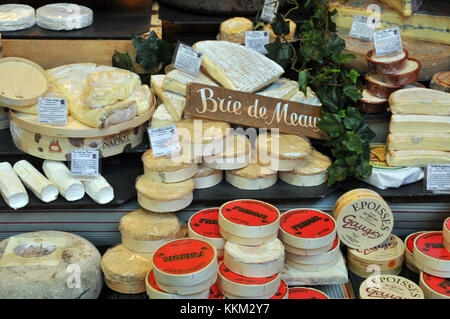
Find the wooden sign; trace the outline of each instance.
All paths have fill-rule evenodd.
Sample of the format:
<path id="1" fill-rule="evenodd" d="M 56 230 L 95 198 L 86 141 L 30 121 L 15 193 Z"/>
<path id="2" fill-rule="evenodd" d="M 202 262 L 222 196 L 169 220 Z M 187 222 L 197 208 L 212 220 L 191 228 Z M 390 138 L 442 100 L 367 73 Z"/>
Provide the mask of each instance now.
<path id="1" fill-rule="evenodd" d="M 196 83 L 188 83 L 187 90 L 185 114 L 197 118 L 201 118 L 228 122 L 258 128 L 264 128 L 269 129 L 278 128 L 281 133 L 299 134 L 307 137 L 325 140 L 328 138 L 326 134 L 317 128 L 316 124 L 320 119 L 320 115 L 321 107 L 279 99 L 264 96 Z"/>

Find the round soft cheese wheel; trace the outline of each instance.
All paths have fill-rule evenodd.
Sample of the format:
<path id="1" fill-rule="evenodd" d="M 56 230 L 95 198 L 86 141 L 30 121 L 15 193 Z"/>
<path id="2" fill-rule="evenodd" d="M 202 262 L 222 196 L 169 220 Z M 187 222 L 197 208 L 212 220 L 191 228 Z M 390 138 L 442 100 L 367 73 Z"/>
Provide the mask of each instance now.
<path id="1" fill-rule="evenodd" d="M 193 176 L 195 189 L 203 189 L 212 187 L 220 183 L 223 179 L 223 172 L 220 170 L 213 169 L 205 166 L 204 165 L 200 165 L 199 164 L 197 173 Z"/>
<path id="2" fill-rule="evenodd" d="M 195 238 L 207 241 L 216 248 L 218 256 L 223 256 L 223 250 L 225 245 L 225 241 L 220 232 L 220 228 L 218 222 L 219 208 L 208 208 L 200 211 L 191 216 L 188 223 L 188 233 L 190 238 Z"/>
<path id="3" fill-rule="evenodd" d="M 417 267 L 421 270 L 427 273 L 435 276 L 448 278 L 450 275 L 450 253 L 444 246 L 443 231 L 436 231 L 434 232 L 427 232 L 416 237 L 414 244 L 413 254 Z"/>
<path id="4" fill-rule="evenodd" d="M 342 210 L 342 206 L 347 205 L 349 201 L 349 199 L 353 199 L 356 195 L 363 195 L 367 194 L 369 196 L 374 196 L 378 198 L 382 198 L 379 194 L 374 191 L 370 190 L 371 189 L 357 188 L 359 189 L 354 189 L 345 193 L 339 197 L 334 206 L 333 211 L 334 216 L 337 217 L 341 211 Z"/>
<path id="5" fill-rule="evenodd" d="M 336 236 L 332 246 L 328 251 L 318 254 L 314 255 L 310 255 L 300 254 L 300 255 L 290 252 L 286 250 L 286 257 L 296 262 L 303 264 L 307 264 L 311 265 L 322 264 L 332 263 L 332 262 L 337 260 L 339 256 L 340 252 L 340 242 L 338 237 Z"/>
<path id="6" fill-rule="evenodd" d="M 363 299 L 424 299 L 424 295 L 422 289 L 416 284 L 410 280 L 403 277 L 392 275 L 374 275 L 366 279 L 361 285 L 359 290 L 360 298 Z"/>
<path id="7" fill-rule="evenodd" d="M 88 7 L 70 3 L 53 3 L 41 7 L 36 10 L 36 22 L 39 27 L 51 30 L 70 30 L 79 29 L 87 27 L 93 23 L 93 11 Z"/>
<path id="8" fill-rule="evenodd" d="M 430 88 L 433 89 L 438 90 L 449 93 L 450 91 L 450 71 L 442 71 L 444 72 L 439 72 L 435 74 L 432 78 L 430 82 Z"/>
<path id="9" fill-rule="evenodd" d="M 240 189 L 249 190 L 259 190 L 268 188 L 274 185 L 277 181 L 278 172 L 270 168 L 261 166 L 256 163 L 250 163 L 249 165 L 243 168 L 235 170 L 229 170 L 225 171 L 225 177 L 226 181 L 235 187 Z"/>
<path id="10" fill-rule="evenodd" d="M 232 170 L 239 169 L 245 167 L 249 164 L 250 158 L 250 153 L 251 147 L 250 143 L 248 139 L 245 135 L 236 135 L 232 136 L 227 136 L 226 141 L 225 150 L 222 152 L 214 155 L 208 156 L 203 157 L 203 165 L 211 168 L 223 170 Z"/>
<path id="11" fill-rule="evenodd" d="M 450 251 L 450 217 L 444 221 L 443 230 L 444 245 L 447 250 Z"/>
<path id="12" fill-rule="evenodd" d="M 417 237 L 418 236 L 424 233 L 424 231 L 420 231 L 422 232 L 416 232 L 411 234 L 406 237 L 404 242 L 405 246 L 405 264 L 407 268 L 416 273 L 420 273 L 420 271 L 415 264 L 415 262 L 413 254 L 414 246 L 414 242 Z"/>
<path id="13" fill-rule="evenodd" d="M 245 31 L 253 31 L 253 22 L 247 18 L 241 17 L 234 17 L 226 20 L 221 23 L 220 28 L 219 40 L 227 41 L 241 44 L 245 44 Z"/>
<path id="14" fill-rule="evenodd" d="M 444 278 L 433 276 L 427 273 L 421 272 L 420 275 L 420 280 L 419 284 L 424 293 L 426 299 L 450 299 L 450 278 Z"/>
<path id="15" fill-rule="evenodd" d="M 208 289 L 197 294 L 189 295 L 181 295 L 169 293 L 164 291 L 160 288 L 156 282 L 155 277 L 153 271 L 150 271 L 146 279 L 146 290 L 147 294 L 150 299 L 208 299 L 210 295 L 210 290 Z"/>
<path id="16" fill-rule="evenodd" d="M 228 134 L 228 130 L 231 128 L 229 123 L 225 122 L 204 120 L 192 119 L 184 119 L 176 123 L 177 132 L 182 143 L 191 144 L 208 144 L 216 142 L 224 142 L 224 138 Z M 225 143 L 223 143 L 222 147 L 220 152 L 224 151 Z"/>
<path id="17" fill-rule="evenodd" d="M 321 291 L 313 288 L 301 287 L 291 287 L 293 288 L 289 288 L 289 299 L 330 299 L 330 297 Z"/>
<path id="18" fill-rule="evenodd" d="M 38 231 L 14 236 L 0 242 L 0 299 L 97 299 L 102 289 L 103 283 L 100 267 L 100 253 L 90 242 L 83 238 L 74 234 L 56 231 Z"/>
<path id="19" fill-rule="evenodd" d="M 0 31 L 15 31 L 24 29 L 32 27 L 35 23 L 35 10 L 31 7 L 27 5 L 19 4 L 4 4 L 0 6 Z"/>
<path id="20" fill-rule="evenodd" d="M 265 277 L 273 275 L 282 271 L 284 264 L 284 249 L 283 245 L 279 239 L 276 239 L 263 245 L 251 246 L 240 245 L 229 241 L 225 244 L 224 257 L 224 265 L 233 272 L 248 277 Z"/>
<path id="21" fill-rule="evenodd" d="M 141 293 L 146 291 L 145 280 L 148 273 L 152 268 L 152 258 L 153 254 L 137 253 L 128 249 L 121 244 L 118 245 L 107 250 L 101 260 L 101 267 L 105 277 L 105 284 L 111 289 L 120 293 L 131 294 Z"/>
<path id="22" fill-rule="evenodd" d="M 152 253 L 165 243 L 177 238 L 181 227 L 179 219 L 173 213 L 162 214 L 153 212 L 143 209 L 138 209 L 123 216 L 120 220 L 119 228 L 122 238 L 122 244 L 127 248 L 133 251 L 145 253 Z"/>

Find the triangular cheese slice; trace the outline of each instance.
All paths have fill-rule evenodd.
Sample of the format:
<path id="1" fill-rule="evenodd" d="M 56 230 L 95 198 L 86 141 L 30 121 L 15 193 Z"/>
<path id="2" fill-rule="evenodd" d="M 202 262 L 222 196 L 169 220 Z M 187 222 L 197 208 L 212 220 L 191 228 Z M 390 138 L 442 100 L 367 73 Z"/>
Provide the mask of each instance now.
<path id="1" fill-rule="evenodd" d="M 164 81 L 165 75 L 161 76 L 162 75 L 152 75 L 151 78 L 151 86 L 157 96 L 166 107 L 173 120 L 173 121 L 177 122 L 181 120 L 186 104 L 186 98 L 179 94 L 167 91 L 162 88 Z"/>
<path id="2" fill-rule="evenodd" d="M 186 90 L 187 84 L 191 82 L 194 83 L 199 83 L 213 86 L 217 86 L 217 84 L 200 71 L 197 78 L 194 77 L 186 73 L 176 69 L 175 69 L 166 74 L 162 87 L 164 90 L 172 92 L 186 96 Z"/>

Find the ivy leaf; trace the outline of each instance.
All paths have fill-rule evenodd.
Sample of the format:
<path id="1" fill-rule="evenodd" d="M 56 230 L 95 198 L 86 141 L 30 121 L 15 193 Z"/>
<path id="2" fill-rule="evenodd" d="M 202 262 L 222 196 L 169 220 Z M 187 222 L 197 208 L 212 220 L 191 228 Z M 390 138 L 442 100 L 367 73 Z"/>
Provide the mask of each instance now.
<path id="1" fill-rule="evenodd" d="M 348 97 L 354 102 L 356 103 L 358 100 L 362 98 L 362 95 L 359 89 L 354 85 L 346 85 L 344 88 L 343 93 Z"/>
<path id="2" fill-rule="evenodd" d="M 329 187 L 336 183 L 336 182 L 345 180 L 347 178 L 349 171 L 349 167 L 344 163 L 346 162 L 342 159 L 337 159 L 328 169 L 329 174 L 327 186 Z"/>
<path id="3" fill-rule="evenodd" d="M 370 176 L 372 172 L 372 166 L 371 166 L 369 161 L 366 161 L 362 160 L 359 168 L 360 176 L 365 179 L 370 177 Z"/>
<path id="4" fill-rule="evenodd" d="M 265 23 L 261 21 L 258 21 L 260 22 L 256 23 L 253 29 L 253 30 L 257 30 L 265 26 Z"/>
<path id="5" fill-rule="evenodd" d="M 349 62 L 350 60 L 355 58 L 356 56 L 353 54 L 347 54 L 337 53 L 333 53 L 331 57 L 333 62 L 337 64 L 345 64 Z"/>
<path id="6" fill-rule="evenodd" d="M 141 37 L 136 35 L 132 36 L 132 42 L 135 47 L 137 52 L 136 57 L 136 62 L 144 67 L 148 71 L 153 71 L 161 67 L 165 64 L 167 64 L 171 62 L 174 50 L 174 46 L 171 44 L 159 38 L 153 30 L 147 39 Z"/>
<path id="7" fill-rule="evenodd" d="M 289 21 L 285 21 L 285 20 L 281 14 L 277 14 L 274 20 L 271 24 L 271 26 L 275 35 L 280 36 L 289 34 L 290 30 L 290 26 Z"/>
<path id="8" fill-rule="evenodd" d="M 361 154 L 363 151 L 363 144 L 361 139 L 359 135 L 347 131 L 346 133 L 345 140 L 343 143 L 346 148 L 350 151 L 356 152 L 357 154 Z"/>
<path id="9" fill-rule="evenodd" d="M 301 92 L 306 96 L 307 94 L 308 76 L 308 73 L 305 71 L 300 71 L 298 75 L 298 85 Z"/>
<path id="10" fill-rule="evenodd" d="M 330 113 L 325 111 L 317 125 L 318 129 L 319 128 L 328 134 L 331 139 L 335 138 L 341 134 L 342 132 L 342 127 L 340 117 L 336 114 Z"/>
<path id="11" fill-rule="evenodd" d="M 286 66 L 293 56 L 293 53 L 291 47 L 286 43 L 281 43 L 280 39 L 278 36 L 275 41 L 271 43 L 265 45 L 265 47 L 268 52 L 267 57 L 276 62 L 284 69 L 286 69 Z"/>
<path id="12" fill-rule="evenodd" d="M 340 53 L 345 47 L 345 41 L 341 38 L 335 33 L 332 33 L 328 38 L 326 44 L 326 50 L 331 53 Z"/>
<path id="13" fill-rule="evenodd" d="M 353 68 L 348 74 L 347 72 L 347 76 L 351 78 L 352 81 L 355 85 L 357 82 L 357 80 L 360 74 L 355 70 Z"/>
<path id="14" fill-rule="evenodd" d="M 132 60 L 128 53 L 129 52 L 124 53 L 120 53 L 116 49 L 112 57 L 112 66 L 128 70 L 134 72 L 135 72 L 133 65 Z"/>

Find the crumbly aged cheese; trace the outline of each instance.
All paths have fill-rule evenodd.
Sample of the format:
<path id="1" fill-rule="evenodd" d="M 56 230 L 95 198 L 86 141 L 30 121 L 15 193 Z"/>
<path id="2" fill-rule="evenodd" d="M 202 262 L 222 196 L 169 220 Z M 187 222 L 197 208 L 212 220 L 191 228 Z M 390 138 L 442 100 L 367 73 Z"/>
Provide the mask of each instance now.
<path id="1" fill-rule="evenodd" d="M 105 277 L 105 282 L 108 287 L 117 292 L 130 294 L 141 293 L 145 291 L 145 282 L 146 276 L 152 269 L 152 260 L 153 254 L 137 253 L 126 248 L 124 245 L 120 244 L 112 248 L 108 249 L 102 257 L 101 262 L 101 267 Z"/>
<path id="2" fill-rule="evenodd" d="M 446 278 L 450 278 L 450 252 L 445 248 L 444 244 L 443 231 L 436 231 L 434 232 L 427 232 L 416 237 L 414 243 L 413 254 L 416 266 L 422 271 L 431 275 Z"/>
<path id="3" fill-rule="evenodd" d="M 412 134 L 418 132 L 448 133 L 450 133 L 450 116 L 424 115 L 413 115 L 395 114 L 397 115 L 392 115 L 390 123 L 389 129 L 391 133 L 407 133 Z"/>
<path id="4" fill-rule="evenodd" d="M 398 90 L 390 95 L 389 100 L 390 109 L 393 114 L 411 114 L 434 115 L 450 115 L 450 93 L 448 93 L 436 90 L 424 88 L 412 88 L 408 89 L 404 89 Z"/>
<path id="5" fill-rule="evenodd" d="M 445 164 L 450 163 L 450 152 L 441 151 L 425 150 L 399 150 L 395 151 L 389 150 L 386 156 L 387 163 L 391 166 L 425 166 L 431 164 Z"/>
<path id="6" fill-rule="evenodd" d="M 450 290 L 448 289 L 450 285 L 450 278 L 443 278 L 434 276 L 421 272 L 420 275 L 420 280 L 419 285 L 423 292 L 426 299 L 450 299 Z"/>
<path id="7" fill-rule="evenodd" d="M 250 160 L 250 155 L 251 145 L 248 139 L 245 135 L 235 135 L 231 136 L 227 136 L 225 143 L 225 149 L 223 152 L 210 156 L 205 156 L 203 159 L 203 165 L 215 169 L 226 170 L 230 170 L 239 169 L 245 167 L 249 164 Z"/>
<path id="8" fill-rule="evenodd" d="M 156 109 L 152 117 L 151 122 L 151 128 L 156 128 L 175 124 L 175 122 L 164 104 L 160 104 Z"/>
<path id="9" fill-rule="evenodd" d="M 2 196 L 5 201 L 11 208 L 16 209 L 21 208 L 27 205 L 29 200 L 28 195 L 25 188 L 19 178 L 14 171 L 13 168 L 9 162 L 2 162 L 0 165 L 0 192 Z"/>
<path id="10" fill-rule="evenodd" d="M 330 299 L 330 297 L 321 291 L 313 288 L 301 287 L 292 287 L 294 288 L 289 288 L 289 298 L 287 299 Z"/>
<path id="11" fill-rule="evenodd" d="M 105 204 L 111 202 L 114 198 L 114 190 L 112 187 L 104 177 L 99 175 L 91 179 L 85 180 L 81 180 L 85 187 L 85 191 L 91 199 L 93 199 L 96 203 L 101 204 Z"/>
<path id="12" fill-rule="evenodd" d="M 190 238 L 195 238 L 203 240 L 208 242 L 216 248 L 218 257 L 223 256 L 223 252 L 225 244 L 225 240 L 220 233 L 220 228 L 218 222 L 219 208 L 208 208 L 200 211 L 191 216 L 188 222 L 188 234 Z"/>
<path id="13" fill-rule="evenodd" d="M 280 78 L 268 87 L 262 91 L 255 94 L 269 97 L 288 100 L 292 98 L 298 91 L 299 93 L 298 86 L 298 82 L 284 78 Z"/>
<path id="14" fill-rule="evenodd" d="M 70 233 L 55 231 L 41 231 L 21 234 L 11 237 L 0 242 L 0 280 L 1 284 L 0 299 L 98 299 L 103 286 L 103 280 L 100 265 L 101 256 L 96 247 L 80 236 Z"/>
<path id="15" fill-rule="evenodd" d="M 417 1 L 415 0 L 381 0 L 381 2 L 395 10 L 402 15 L 406 17 L 410 17 L 413 13 L 414 11 L 414 7 L 413 2 Z"/>
<path id="16" fill-rule="evenodd" d="M 167 75 L 152 75 L 150 81 L 151 83 L 151 87 L 155 94 L 161 101 L 165 106 L 168 112 L 171 116 L 173 121 L 177 122 L 181 120 L 186 104 L 186 99 L 183 95 L 167 91 L 163 89 L 164 80 Z"/>
<path id="17" fill-rule="evenodd" d="M 432 78 L 430 82 L 430 88 L 433 89 L 442 91 L 448 93 L 450 93 L 450 71 L 443 71 L 435 74 Z"/>
<path id="18" fill-rule="evenodd" d="M 424 299 L 424 295 L 422 289 L 416 284 L 410 280 L 399 276 L 391 275 L 374 275 L 365 280 L 361 285 L 359 291 L 360 299 Z"/>
<path id="19" fill-rule="evenodd" d="M 4 4 L 0 6 L 0 31 L 15 31 L 24 29 L 32 27 L 35 23 L 35 10 L 31 7 L 27 5 L 19 4 Z"/>
<path id="20" fill-rule="evenodd" d="M 276 239 L 263 245 L 251 246 L 241 245 L 228 241 L 225 245 L 223 262 L 226 267 L 233 272 L 248 277 L 264 277 L 271 276 L 280 272 L 283 270 L 284 262 L 284 248 L 282 242 L 278 239 Z"/>
<path id="21" fill-rule="evenodd" d="M 236 17 L 225 20 L 221 23 L 220 28 L 219 40 L 227 41 L 241 44 L 245 44 L 245 31 L 253 31 L 253 22 L 247 18 L 241 17 Z"/>
<path id="22" fill-rule="evenodd" d="M 216 86 L 218 85 L 203 73 L 199 71 L 198 77 L 196 78 L 188 74 L 177 69 L 174 69 L 167 73 L 165 77 L 162 85 L 162 89 L 179 94 L 186 96 L 187 92 L 186 91 L 188 83 L 197 83 L 204 84 L 212 86 Z"/>
<path id="23" fill-rule="evenodd" d="M 73 30 L 87 27 L 93 23 L 93 12 L 89 7 L 78 5 L 71 3 L 53 3 L 41 7 L 36 10 L 36 22 L 39 27 L 51 30 Z"/>
<path id="24" fill-rule="evenodd" d="M 194 175 L 194 183 L 195 189 L 201 189 L 213 187 L 221 182 L 223 178 L 223 172 L 220 170 L 212 169 L 203 165 L 199 165 L 198 168 L 196 175 Z"/>
<path id="25" fill-rule="evenodd" d="M 235 170 L 226 170 L 225 175 L 226 181 L 232 185 L 240 189 L 253 190 L 259 190 L 267 188 L 273 186 L 277 181 L 278 172 L 268 167 L 261 166 L 256 163 L 250 163 L 249 165 L 243 168 Z"/>
<path id="26" fill-rule="evenodd" d="M 247 48 L 238 44 L 225 41 L 201 41 L 194 44 L 193 48 L 203 53 L 202 65 L 212 77 L 226 88 L 246 92 L 254 92 L 277 80 L 285 71 L 275 62 L 271 60 L 252 49 Z"/>
<path id="27" fill-rule="evenodd" d="M 64 163 L 62 162 L 47 160 L 45 160 L 42 167 L 45 174 L 48 179 L 58 187 L 59 192 L 66 200 L 71 201 L 75 201 L 80 199 L 84 197 L 85 193 L 85 188 L 82 182 L 73 177 L 70 171 Z"/>
<path id="28" fill-rule="evenodd" d="M 308 87 L 307 88 L 307 92 L 306 97 L 303 92 L 299 91 L 294 94 L 288 101 L 292 101 L 305 104 L 317 106 L 321 106 L 322 105 L 319 98 L 317 96 L 315 92 L 313 91 Z"/>
<path id="29" fill-rule="evenodd" d="M 210 288 L 197 294 L 187 295 L 180 295 L 166 292 L 161 289 L 156 282 L 154 274 L 152 269 L 149 273 L 146 279 L 146 290 L 147 294 L 150 299 L 207 299 L 210 295 Z"/>
<path id="30" fill-rule="evenodd" d="M 417 12 L 409 18 L 404 17 L 391 8 L 378 4 L 381 10 L 380 25 L 376 30 L 396 27 L 400 27 L 400 32 L 402 36 L 426 41 L 450 44 L 450 32 L 448 28 L 450 18 L 446 15 L 446 11 L 445 7 L 441 9 L 440 15 L 431 15 L 424 12 Z M 353 20 L 354 15 L 370 16 L 372 12 L 367 10 L 368 5 L 373 4 L 373 0 L 351 0 L 346 3 L 336 0 L 329 1 L 329 10 L 337 9 L 337 13 L 333 18 L 338 30 L 350 30 Z"/>
<path id="31" fill-rule="evenodd" d="M 429 150 L 446 151 L 450 151 L 450 133 L 440 133 L 418 132 L 413 134 L 389 134 L 387 138 L 387 143 L 390 149 L 395 151 L 398 150 Z"/>

